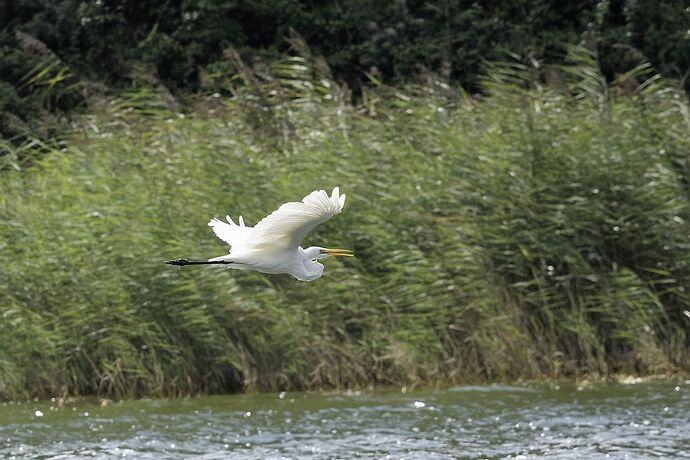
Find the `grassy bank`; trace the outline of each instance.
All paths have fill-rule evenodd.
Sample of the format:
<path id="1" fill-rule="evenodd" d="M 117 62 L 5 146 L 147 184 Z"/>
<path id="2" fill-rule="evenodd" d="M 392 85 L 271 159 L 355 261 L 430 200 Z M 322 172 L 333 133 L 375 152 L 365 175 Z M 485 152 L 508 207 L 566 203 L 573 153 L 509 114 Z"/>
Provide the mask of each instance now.
<path id="1" fill-rule="evenodd" d="M 161 395 L 227 391 L 361 386 L 369 384 L 482 381 L 614 373 L 653 374 L 690 371 L 688 348 L 690 269 L 690 120 L 686 98 L 657 79 L 630 91 L 630 79 L 612 87 L 586 64 L 565 69 L 562 86 L 541 87 L 529 68 L 496 65 L 484 83 L 488 95 L 478 101 L 440 83 L 400 90 L 383 87 L 364 93 L 362 105 L 350 106 L 340 88 L 301 59 L 273 68 L 274 79 L 244 72 L 241 83 L 227 82 L 234 98 L 207 96 L 186 116 L 164 109 L 152 93 L 125 94 L 100 113 L 80 120 L 64 146 L 50 147 L 27 168 L 13 168 L 11 156 L 3 158 L 0 192 L 0 398 L 93 393 L 111 396 Z M 339 185 L 348 198 L 345 212 L 310 235 L 305 244 L 352 248 L 358 257 L 348 261 L 329 260 L 324 278 L 308 285 L 286 277 L 199 268 L 179 269 L 161 264 L 166 258 L 220 256 L 226 249 L 205 224 L 211 216 L 243 215 L 250 226 L 282 202 L 300 198 L 312 190 Z"/>

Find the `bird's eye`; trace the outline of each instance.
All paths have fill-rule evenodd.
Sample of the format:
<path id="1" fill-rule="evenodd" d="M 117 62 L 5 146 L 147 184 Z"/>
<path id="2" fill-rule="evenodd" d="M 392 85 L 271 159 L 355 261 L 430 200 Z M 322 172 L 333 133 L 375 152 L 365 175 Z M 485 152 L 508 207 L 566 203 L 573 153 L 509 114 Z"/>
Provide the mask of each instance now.
<path id="1" fill-rule="evenodd" d="M 317 261 L 317 259 L 312 259 L 311 261 L 314 263 L 318 262 Z"/>

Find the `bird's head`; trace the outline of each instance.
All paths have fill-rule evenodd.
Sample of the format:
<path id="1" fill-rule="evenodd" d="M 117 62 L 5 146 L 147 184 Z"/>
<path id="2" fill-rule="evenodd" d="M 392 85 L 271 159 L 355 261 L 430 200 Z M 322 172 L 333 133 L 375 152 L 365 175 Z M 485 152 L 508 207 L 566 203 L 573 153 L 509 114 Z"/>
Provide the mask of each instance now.
<path id="1" fill-rule="evenodd" d="M 312 281 L 322 276 L 324 268 L 324 265 L 317 261 L 330 257 L 335 257 L 339 256 L 344 257 L 353 257 L 352 251 L 341 249 L 337 249 L 317 247 L 313 246 L 302 250 L 304 269 L 303 267 L 304 274 L 301 270 L 298 275 L 292 274 L 297 278 L 304 281 Z"/>
<path id="2" fill-rule="evenodd" d="M 313 246 L 304 250 L 305 255 L 305 259 L 312 262 L 316 262 L 320 259 L 324 259 L 328 257 L 355 257 L 352 251 L 345 249 L 340 249 L 326 248 Z"/>

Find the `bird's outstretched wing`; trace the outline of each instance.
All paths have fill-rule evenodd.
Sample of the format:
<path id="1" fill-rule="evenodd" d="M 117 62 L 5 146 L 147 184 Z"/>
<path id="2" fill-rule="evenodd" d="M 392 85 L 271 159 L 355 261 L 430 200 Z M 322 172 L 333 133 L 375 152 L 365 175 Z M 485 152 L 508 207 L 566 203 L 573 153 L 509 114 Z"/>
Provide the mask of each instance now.
<path id="1" fill-rule="evenodd" d="M 226 216 L 228 224 L 214 217 L 209 223 L 214 232 L 220 239 L 242 251 L 264 250 L 269 249 L 274 250 L 289 249 L 297 247 L 305 236 L 315 227 L 341 212 L 347 195 L 339 195 L 339 188 L 335 186 L 330 197 L 324 190 L 313 191 L 300 202 L 289 202 L 282 205 L 275 211 L 263 219 L 253 227 L 246 227 L 242 218 L 239 218 L 239 225 L 235 224 L 230 217 Z"/>
<path id="2" fill-rule="evenodd" d="M 305 236 L 318 225 L 330 219 L 341 211 L 345 202 L 346 195 L 340 195 L 339 188 L 335 186 L 330 197 L 324 190 L 313 191 L 300 202 L 289 202 L 282 205 L 275 211 L 263 219 L 255 226 L 250 244 L 258 249 L 268 247 L 279 249 L 288 249 L 297 247 Z"/>

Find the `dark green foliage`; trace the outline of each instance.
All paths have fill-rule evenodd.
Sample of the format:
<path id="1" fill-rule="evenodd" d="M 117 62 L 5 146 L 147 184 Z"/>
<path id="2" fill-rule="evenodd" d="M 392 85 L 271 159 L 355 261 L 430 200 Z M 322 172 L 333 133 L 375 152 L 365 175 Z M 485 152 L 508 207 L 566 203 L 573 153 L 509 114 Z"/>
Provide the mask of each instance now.
<path id="1" fill-rule="evenodd" d="M 53 53 L 31 37 L 15 35 L 3 30 L 0 34 L 0 134 L 3 138 L 23 140 L 30 136 L 49 138 L 57 127 L 53 117 L 63 111 L 73 109 L 84 101 L 81 92 L 82 87 L 67 66 Z M 5 153 L 0 146 L 0 155 Z M 32 49 L 31 53 L 23 48 Z"/>
<path id="2" fill-rule="evenodd" d="M 688 74 L 690 70 L 690 37 L 687 26 L 690 22 L 690 8 L 685 0 L 667 0 L 663 1 L 641 0 L 630 1 L 622 0 L 601 1 L 601 13 L 598 17 L 597 33 L 599 53 L 602 57 L 602 69 L 607 77 L 612 78 L 621 71 L 632 67 L 644 59 L 652 63 L 659 72 L 678 79 L 684 78 L 686 90 L 690 89 Z"/>
<path id="3" fill-rule="evenodd" d="M 406 384 L 688 372 L 690 223 L 688 105 L 684 94 L 641 67 L 609 86 L 587 50 L 575 49 L 566 68 L 551 69 L 559 75 L 562 87 L 544 87 L 535 68 L 518 61 L 491 65 L 483 84 L 486 96 L 480 103 L 438 81 L 424 86 L 364 90 L 361 105 L 351 106 L 348 95 L 309 56 L 286 58 L 255 70 L 244 66 L 242 77 L 219 83 L 232 98 L 206 97 L 185 117 L 166 108 L 155 91 L 128 92 L 110 104 L 107 112 L 82 118 L 64 153 L 46 156 L 28 169 L 0 175 L 0 397 L 65 394 L 162 395 L 231 391 L 244 387 L 264 390 Z M 355 260 L 328 260 L 325 277 L 308 285 L 287 277 L 199 268 L 180 269 L 162 264 L 167 258 L 220 256 L 226 249 L 204 225 L 212 215 L 242 214 L 251 225 L 285 200 L 298 199 L 313 189 L 340 185 L 349 198 L 344 212 L 312 233 L 304 244 L 341 246 L 356 250 Z"/>
<path id="4" fill-rule="evenodd" d="M 449 82 L 457 82 L 471 92 L 480 91 L 479 78 L 482 62 L 500 60 L 506 49 L 545 64 L 563 62 L 565 44 L 584 44 L 598 53 L 604 74 L 610 82 L 620 73 L 643 62 L 649 62 L 665 77 L 684 80 L 689 89 L 690 47 L 687 26 L 690 21 L 690 12 L 682 0 L 649 1 L 629 0 L 588 0 L 568 2 L 554 0 L 498 1 L 404 0 L 386 1 L 352 0 L 325 2 L 290 0 L 245 1 L 231 0 L 153 0 L 144 2 L 129 0 L 15 0 L 0 3 L 0 134 L 18 145 L 33 137 L 45 140 L 65 127 L 59 121 L 65 113 L 83 105 L 94 93 L 101 94 L 109 88 L 152 87 L 169 94 L 166 103 L 174 108 L 180 104 L 174 99 L 208 84 L 208 74 L 235 73 L 226 56 L 236 49 L 247 63 L 259 60 L 270 62 L 286 52 L 293 53 L 291 41 L 297 32 L 327 63 L 337 81 L 346 81 L 358 99 L 363 88 L 374 82 L 394 83 L 419 82 L 434 74 Z M 27 84 L 27 79 L 49 68 L 53 71 L 42 82 Z"/>
<path id="5" fill-rule="evenodd" d="M 629 0 L 562 2 L 554 0 L 502 1 L 484 2 L 437 0 L 430 1 L 402 0 L 378 3 L 367 0 L 347 0 L 336 2 L 277 0 L 257 2 L 194 0 L 175 1 L 155 0 L 146 2 L 101 0 L 93 1 L 64 0 L 54 1 L 19 0 L 5 4 L 4 18 L 11 31 L 20 30 L 41 40 L 73 69 L 86 78 L 97 78 L 112 83 L 131 81 L 133 69 L 138 62 L 154 65 L 161 79 L 170 87 L 194 88 L 199 83 L 198 69 L 221 59 L 224 48 L 232 46 L 249 55 L 287 51 L 289 30 L 294 29 L 305 38 L 316 53 L 324 56 L 338 77 L 356 85 L 374 68 L 386 81 L 415 80 L 424 67 L 459 81 L 467 88 L 475 89 L 481 61 L 497 59 L 504 48 L 548 62 L 562 59 L 562 44 L 588 40 L 593 47 L 599 47 L 607 76 L 628 69 L 645 57 L 668 77 L 681 78 L 690 66 L 687 26 L 690 14 L 682 0 L 668 0 L 661 2 Z"/>

